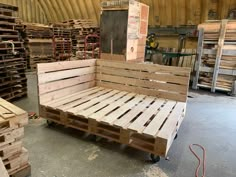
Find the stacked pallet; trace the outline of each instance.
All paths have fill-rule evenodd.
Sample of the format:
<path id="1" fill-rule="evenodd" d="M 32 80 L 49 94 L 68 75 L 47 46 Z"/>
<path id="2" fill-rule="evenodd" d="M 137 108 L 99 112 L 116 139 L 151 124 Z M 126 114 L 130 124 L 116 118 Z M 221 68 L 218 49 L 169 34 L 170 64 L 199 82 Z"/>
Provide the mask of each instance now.
<path id="1" fill-rule="evenodd" d="M 60 23 L 55 23 L 52 25 L 53 31 L 53 46 L 54 58 L 58 61 L 65 60 L 69 59 L 72 55 L 72 48 L 71 29 L 69 25 L 68 24 Z"/>
<path id="2" fill-rule="evenodd" d="M 85 39 L 87 35 L 95 35 L 100 36 L 100 31 L 98 25 L 95 23 L 90 19 L 72 19 L 70 20 L 62 22 L 72 28 L 72 40 L 73 50 L 73 54 L 78 56 L 80 58 L 88 58 L 90 54 L 91 56 L 92 47 L 88 47 L 86 50 L 88 51 L 85 51 Z M 87 43 L 93 44 L 99 42 L 99 38 L 96 38 L 92 37 L 88 39 Z M 96 56 L 98 56 L 98 53 L 99 49 L 96 49 Z M 99 47 L 98 45 L 97 48 Z"/>
<path id="3" fill-rule="evenodd" d="M 36 68 L 36 64 L 39 63 L 43 63 L 52 62 L 54 61 L 53 56 L 53 46 L 52 33 L 52 29 L 47 25 L 40 24 L 34 23 L 24 23 L 23 25 L 24 27 L 21 33 L 24 39 L 25 49 L 26 47 L 27 52 L 27 56 L 28 66 L 31 70 L 35 70 Z"/>
<path id="4" fill-rule="evenodd" d="M 27 81 L 25 73 L 26 66 L 24 45 L 19 36 L 18 31 L 15 30 L 16 22 L 17 18 L 12 15 L 17 11 L 17 7 L 0 4 L 1 13 L 0 16 L 0 97 L 5 98 L 3 99 L 10 100 L 27 95 Z"/>
<path id="5" fill-rule="evenodd" d="M 9 175 L 13 175 L 29 167 L 28 158 L 28 152 L 22 145 L 22 139 L 24 135 L 24 130 L 23 126 L 27 124 L 28 122 L 28 116 L 26 112 L 10 103 L 0 98 L 0 159 L 3 163 Z"/>
<path id="6" fill-rule="evenodd" d="M 202 24 L 198 27 L 200 31 L 199 33 L 198 52 L 198 57 L 196 67 L 196 75 L 195 80 L 193 84 L 193 88 L 202 87 L 207 88 L 211 88 L 212 93 L 216 90 L 226 91 L 235 94 L 236 72 L 236 21 L 221 20 L 223 21 L 218 21 L 210 22 Z"/>

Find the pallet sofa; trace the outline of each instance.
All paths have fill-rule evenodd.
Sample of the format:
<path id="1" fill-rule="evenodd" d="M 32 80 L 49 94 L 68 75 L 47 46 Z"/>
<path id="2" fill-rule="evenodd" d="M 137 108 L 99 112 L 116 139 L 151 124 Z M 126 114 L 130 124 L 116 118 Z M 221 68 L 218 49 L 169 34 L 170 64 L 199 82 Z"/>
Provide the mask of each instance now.
<path id="1" fill-rule="evenodd" d="M 187 95 L 189 83 L 190 69 L 148 64 L 143 63 L 141 64 L 102 60 L 90 59 L 92 60 L 72 61 L 38 64 L 37 69 L 38 89 L 40 116 L 54 122 L 99 136 L 151 153 L 151 157 L 153 161 L 158 161 L 161 156 L 165 157 L 177 133 L 185 114 Z"/>

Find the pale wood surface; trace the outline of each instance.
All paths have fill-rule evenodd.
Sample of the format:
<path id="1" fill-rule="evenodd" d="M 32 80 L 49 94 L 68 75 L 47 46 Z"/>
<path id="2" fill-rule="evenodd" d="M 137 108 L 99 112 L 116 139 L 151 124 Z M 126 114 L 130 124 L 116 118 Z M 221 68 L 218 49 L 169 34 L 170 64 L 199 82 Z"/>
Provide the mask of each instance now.
<path id="1" fill-rule="evenodd" d="M 0 171 L 1 177 L 9 177 L 8 173 L 3 163 L 1 157 L 0 160 Z"/>
<path id="2" fill-rule="evenodd" d="M 133 63 L 117 62 L 102 60 L 97 60 L 97 71 L 96 78 L 98 86 L 127 91 L 152 96 L 163 98 L 172 99 L 172 100 L 181 101 L 185 102 L 187 98 L 187 93 L 189 81 L 190 68 L 183 68 L 164 66 L 148 64 L 139 64 Z"/>
<path id="3" fill-rule="evenodd" d="M 44 106 L 50 107 L 65 112 L 88 119 L 96 120 L 96 121 L 122 128 L 131 130 L 139 133 L 148 135 L 153 137 L 157 137 L 159 130 L 162 130 L 161 126 L 166 122 L 170 122 L 166 128 L 167 130 L 169 125 L 170 124 L 177 119 L 174 117 L 182 115 L 185 108 L 186 103 L 157 98 L 158 97 L 151 97 L 146 95 L 131 93 L 124 91 L 96 87 L 95 89 L 90 89 L 76 93 L 78 94 L 71 97 L 64 98 L 60 98 L 58 103 L 56 99 L 55 102 L 47 103 Z M 175 111 L 175 116 L 171 116 L 173 108 Z M 180 110 L 176 111 L 176 105 Z"/>

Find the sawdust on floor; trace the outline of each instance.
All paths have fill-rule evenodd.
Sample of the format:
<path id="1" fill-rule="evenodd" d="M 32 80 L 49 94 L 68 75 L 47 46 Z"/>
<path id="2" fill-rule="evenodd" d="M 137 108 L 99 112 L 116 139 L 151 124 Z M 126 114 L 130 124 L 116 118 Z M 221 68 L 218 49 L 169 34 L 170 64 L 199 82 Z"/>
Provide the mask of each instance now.
<path id="1" fill-rule="evenodd" d="M 85 150 L 85 152 L 90 152 L 89 156 L 88 157 L 89 162 L 90 161 L 95 160 L 98 156 L 97 152 L 101 151 L 100 150 L 97 146 L 94 146 L 90 148 Z"/>
<path id="2" fill-rule="evenodd" d="M 145 177 L 168 177 L 166 173 L 163 172 L 163 170 L 156 166 L 152 166 L 148 169 L 143 171 L 145 172 L 144 173 Z"/>

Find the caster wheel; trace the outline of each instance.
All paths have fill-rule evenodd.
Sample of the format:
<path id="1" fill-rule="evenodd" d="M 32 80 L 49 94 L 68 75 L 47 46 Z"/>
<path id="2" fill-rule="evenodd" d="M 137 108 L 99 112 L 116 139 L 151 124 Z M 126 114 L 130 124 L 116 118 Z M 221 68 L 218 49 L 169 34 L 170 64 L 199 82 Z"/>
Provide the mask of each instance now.
<path id="1" fill-rule="evenodd" d="M 47 121 L 47 125 L 50 127 L 56 124 L 52 121 L 48 120 Z"/>
<path id="2" fill-rule="evenodd" d="M 91 135 L 91 139 L 92 141 L 96 141 L 97 140 L 97 136 L 95 135 Z"/>
<path id="3" fill-rule="evenodd" d="M 150 154 L 150 157 L 153 163 L 156 163 L 160 161 L 160 156 L 154 155 L 155 154 Z"/>
<path id="4" fill-rule="evenodd" d="M 176 140 L 178 138 L 178 134 L 176 134 L 174 140 Z"/>

